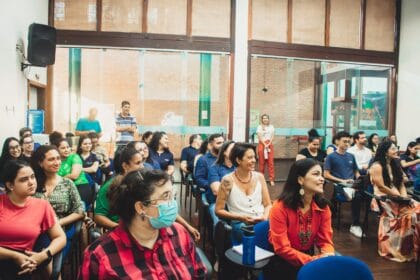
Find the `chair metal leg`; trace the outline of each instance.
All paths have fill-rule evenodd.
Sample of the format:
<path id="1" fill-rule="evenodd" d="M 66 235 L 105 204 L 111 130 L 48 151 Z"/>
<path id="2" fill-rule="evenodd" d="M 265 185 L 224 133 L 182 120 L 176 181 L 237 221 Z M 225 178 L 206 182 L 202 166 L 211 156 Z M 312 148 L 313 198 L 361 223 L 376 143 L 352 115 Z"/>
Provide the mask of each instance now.
<path id="1" fill-rule="evenodd" d="M 337 216 L 338 214 L 337 221 L 337 227 L 338 231 L 340 229 L 341 221 L 341 202 L 338 202 L 337 205 Z"/>

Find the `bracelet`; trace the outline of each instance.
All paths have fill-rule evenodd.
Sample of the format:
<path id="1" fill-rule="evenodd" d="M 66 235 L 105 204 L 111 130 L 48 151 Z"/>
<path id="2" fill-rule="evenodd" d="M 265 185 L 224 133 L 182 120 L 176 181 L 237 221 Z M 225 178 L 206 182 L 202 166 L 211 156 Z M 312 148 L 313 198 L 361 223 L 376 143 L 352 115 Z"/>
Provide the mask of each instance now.
<path id="1" fill-rule="evenodd" d="M 53 256 L 50 250 L 48 248 L 46 251 L 48 257 L 46 261 L 47 261 L 48 264 L 51 260 L 52 260 Z"/>

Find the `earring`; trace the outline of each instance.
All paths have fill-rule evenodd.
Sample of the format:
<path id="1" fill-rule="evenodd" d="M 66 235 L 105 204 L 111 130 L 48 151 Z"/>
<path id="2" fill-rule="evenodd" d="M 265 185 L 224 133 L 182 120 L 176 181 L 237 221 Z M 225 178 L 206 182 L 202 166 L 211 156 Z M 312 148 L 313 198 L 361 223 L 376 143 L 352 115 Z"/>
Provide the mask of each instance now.
<path id="1" fill-rule="evenodd" d="M 140 217 L 142 221 L 145 221 L 145 213 L 144 212 L 140 214 Z"/>
<path id="2" fill-rule="evenodd" d="M 305 192 L 302 186 L 301 185 L 299 192 L 299 193 L 302 197 L 305 193 Z"/>

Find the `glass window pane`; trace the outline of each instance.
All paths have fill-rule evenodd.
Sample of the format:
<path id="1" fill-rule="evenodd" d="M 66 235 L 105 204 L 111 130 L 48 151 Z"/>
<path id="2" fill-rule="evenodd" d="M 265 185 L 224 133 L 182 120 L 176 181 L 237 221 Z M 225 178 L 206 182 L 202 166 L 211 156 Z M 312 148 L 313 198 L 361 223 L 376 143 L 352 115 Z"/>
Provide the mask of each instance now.
<path id="1" fill-rule="evenodd" d="M 194 0 L 192 7 L 192 35 L 195 36 L 226 37 L 230 37 L 230 16 L 231 0 Z"/>
<path id="2" fill-rule="evenodd" d="M 96 0 L 55 0 L 54 13 L 54 26 L 58 29 L 83 30 L 96 30 Z"/>
<path id="3" fill-rule="evenodd" d="M 142 1 L 124 0 L 102 0 L 102 31 L 110 31 L 131 32 L 135 32 L 139 33 L 142 32 Z"/>
<path id="4" fill-rule="evenodd" d="M 171 0 L 149 0 L 148 9 L 148 33 L 180 34 L 184 35 L 186 34 L 187 0 L 179 0 L 175 1 Z"/>

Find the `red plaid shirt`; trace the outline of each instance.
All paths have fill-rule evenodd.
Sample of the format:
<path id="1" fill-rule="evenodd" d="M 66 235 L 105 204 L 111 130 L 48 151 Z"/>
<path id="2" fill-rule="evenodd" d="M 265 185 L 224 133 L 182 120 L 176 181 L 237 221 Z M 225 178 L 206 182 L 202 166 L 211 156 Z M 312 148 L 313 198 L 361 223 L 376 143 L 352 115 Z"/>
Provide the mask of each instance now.
<path id="1" fill-rule="evenodd" d="M 174 223 L 172 227 L 160 229 L 158 238 L 153 249 L 145 248 L 139 244 L 122 224 L 107 235 L 102 237 L 94 242 L 85 250 L 81 269 L 79 272 L 79 279 L 184 279 L 202 279 L 205 277 L 206 269 L 195 250 L 195 246 L 188 232 L 181 225 Z"/>

